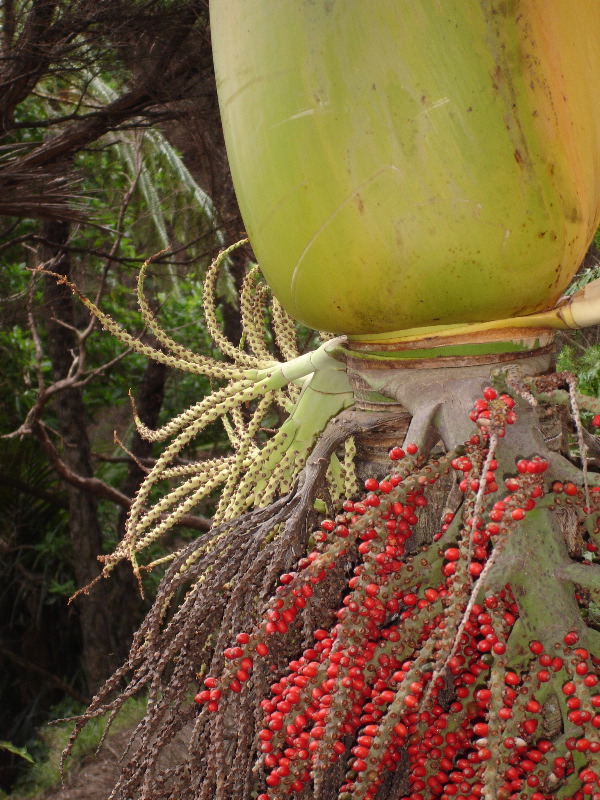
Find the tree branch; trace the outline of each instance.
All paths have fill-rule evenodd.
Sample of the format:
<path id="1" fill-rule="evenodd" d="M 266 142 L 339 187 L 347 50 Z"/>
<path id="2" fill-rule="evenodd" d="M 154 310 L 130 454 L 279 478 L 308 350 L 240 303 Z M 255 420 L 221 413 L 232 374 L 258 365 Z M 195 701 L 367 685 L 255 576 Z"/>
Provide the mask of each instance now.
<path id="1" fill-rule="evenodd" d="M 64 682 L 54 674 L 33 663 L 22 658 L 4 647 L 0 646 L 0 654 L 24 669 L 33 672 L 42 676 L 65 693 L 84 705 L 88 705 L 89 699 L 85 697 L 75 689 Z"/>
<path id="2" fill-rule="evenodd" d="M 134 500 L 98 478 L 85 478 L 72 471 L 61 458 L 59 453 L 48 435 L 46 427 L 41 421 L 37 420 L 33 424 L 32 429 L 40 443 L 57 474 L 65 481 L 81 490 L 92 494 L 99 498 L 113 502 L 121 507 L 128 509 Z M 211 520 L 204 517 L 192 515 L 185 515 L 177 523 L 178 527 L 184 527 L 204 531 L 209 530 L 211 526 Z"/>
<path id="3" fill-rule="evenodd" d="M 8 180 L 12 173 L 20 172 L 47 165 L 77 151 L 96 140 L 108 131 L 115 130 L 123 122 L 142 113 L 153 101 L 152 97 L 145 89 L 135 88 L 119 97 L 92 118 L 85 119 L 71 126 L 64 131 L 43 142 L 31 152 L 17 159 L 3 171 L 3 179 Z"/>

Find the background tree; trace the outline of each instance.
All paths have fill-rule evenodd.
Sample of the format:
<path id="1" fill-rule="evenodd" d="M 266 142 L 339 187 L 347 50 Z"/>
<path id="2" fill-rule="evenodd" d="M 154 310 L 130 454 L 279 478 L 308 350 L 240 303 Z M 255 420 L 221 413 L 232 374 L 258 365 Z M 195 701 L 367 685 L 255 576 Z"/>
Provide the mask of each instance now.
<path id="1" fill-rule="evenodd" d="M 124 516 L 154 452 L 130 430 L 127 391 L 133 392 L 140 417 L 151 427 L 183 399 L 207 391 L 208 382 L 170 382 L 167 368 L 126 353 L 103 336 L 94 321 L 55 277 L 34 272 L 39 267 L 71 279 L 130 323 L 149 342 L 132 313 L 132 275 L 149 255 L 164 250 L 151 267 L 152 301 L 173 329 L 184 327 L 186 337 L 201 349 L 207 346 L 206 335 L 192 322 L 200 302 L 198 276 L 224 240 L 238 236 L 240 226 L 220 131 L 205 3 L 191 0 L 88 1 L 4 0 L 0 5 L 0 199 L 2 270 L 0 276 L 0 347 L 3 355 L 0 491 L 4 500 L 2 512 L 3 585 L 0 636 L 2 652 L 0 737 L 23 743 L 50 706 L 66 694 L 79 701 L 89 696 L 123 657 L 143 608 L 128 569 L 120 569 L 118 583 L 103 583 L 67 607 L 68 596 L 99 573 L 98 555 L 111 548 L 122 533 Z M 246 257 L 241 253 L 220 285 L 224 319 L 234 337 L 239 333 L 232 288 Z M 193 531 L 208 527 L 203 514 L 183 520 Z M 128 454 L 111 443 L 115 428 L 127 444 Z M 169 140 L 193 156 L 186 165 Z M 9 758 L 2 782 L 10 781 L 15 762 Z M 210 453 L 214 445 L 208 436 L 200 446 Z"/>

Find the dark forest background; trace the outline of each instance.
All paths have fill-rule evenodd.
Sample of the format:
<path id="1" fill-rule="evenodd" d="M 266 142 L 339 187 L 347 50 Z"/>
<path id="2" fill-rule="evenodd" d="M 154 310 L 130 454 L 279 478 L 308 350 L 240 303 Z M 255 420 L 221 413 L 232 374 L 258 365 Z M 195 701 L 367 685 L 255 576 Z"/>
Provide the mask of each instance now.
<path id="1" fill-rule="evenodd" d="M 32 747 L 36 729 L 50 717 L 65 716 L 85 703 L 126 653 L 160 576 L 149 576 L 143 601 L 127 568 L 68 605 L 68 597 L 99 574 L 98 555 L 112 550 L 122 533 L 128 505 L 154 455 L 152 446 L 134 433 L 129 392 L 134 396 L 141 419 L 152 427 L 197 399 L 210 388 L 201 379 L 171 374 L 167 368 L 129 352 L 102 332 L 68 288 L 37 268 L 68 277 L 131 332 L 149 340 L 141 325 L 135 302 L 136 274 L 143 260 L 156 253 L 147 284 L 148 296 L 164 327 L 197 351 L 210 351 L 210 342 L 200 322 L 202 272 L 224 244 L 240 239 L 243 231 L 229 175 L 219 119 L 205 0 L 2 0 L 0 7 L 0 515 L 0 788 L 8 791 L 27 763 L 7 748 Z M 239 251 L 218 287 L 222 322 L 230 338 L 239 339 L 236 292 L 248 255 Z M 209 457 L 225 445 L 219 432 L 212 429 L 187 457 Z M 176 529 L 175 537 L 195 536 L 209 525 L 210 507 L 197 509 L 191 528 Z"/>

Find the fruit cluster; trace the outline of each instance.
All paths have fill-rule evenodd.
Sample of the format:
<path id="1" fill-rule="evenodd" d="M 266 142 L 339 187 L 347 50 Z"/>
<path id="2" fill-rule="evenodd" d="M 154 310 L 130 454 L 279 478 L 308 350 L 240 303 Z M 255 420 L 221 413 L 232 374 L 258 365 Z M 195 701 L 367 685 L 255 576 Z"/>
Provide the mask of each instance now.
<path id="1" fill-rule="evenodd" d="M 524 535 L 523 521 L 538 507 L 551 508 L 582 493 L 573 483 L 547 485 L 548 461 L 539 456 L 517 460 L 515 473 L 503 479 L 508 494 L 499 488 L 498 461 L 492 455 L 490 430 L 502 439 L 506 426 L 516 422 L 513 399 L 488 388 L 470 416 L 481 430 L 453 454 L 424 463 L 415 444 L 391 449 L 392 471 L 385 480 L 367 479 L 362 500 L 346 500 L 338 517 L 324 520 L 313 536 L 315 547 L 292 571 L 283 575 L 256 631 L 238 633 L 236 644 L 225 651 L 226 667 L 220 677 L 208 677 L 196 700 L 215 712 L 225 691 L 241 692 L 252 674 L 257 658 L 267 658 L 272 637 L 285 636 L 312 599 L 315 588 L 344 557 L 355 563 L 332 628 L 315 630 L 314 641 L 271 686 L 271 695 L 261 703 L 265 718 L 257 742 L 265 772 L 266 790 L 258 800 L 277 800 L 303 791 L 312 780 L 315 797 L 338 759 L 346 761 L 345 777 L 339 791 L 339 800 L 374 800 L 383 783 L 402 773 L 397 800 L 522 800 L 549 800 L 557 795 L 567 800 L 600 800 L 600 697 L 595 654 L 579 643 L 579 631 L 569 630 L 550 646 L 531 634 L 533 623 L 520 605 L 524 589 L 497 583 L 512 538 Z M 454 469 L 464 496 L 460 513 L 447 513 L 431 544 L 417 548 L 413 543 L 420 512 L 427 504 L 426 490 Z M 597 515 L 599 494 L 594 492 L 591 518 Z"/>
<path id="2" fill-rule="evenodd" d="M 475 401 L 474 408 L 470 414 L 470 419 L 478 425 L 486 439 L 491 430 L 502 439 L 506 433 L 506 425 L 513 425 L 517 418 L 514 411 L 515 403 L 514 399 L 506 394 L 500 394 L 492 387 L 486 387 L 483 392 L 483 397 Z"/>

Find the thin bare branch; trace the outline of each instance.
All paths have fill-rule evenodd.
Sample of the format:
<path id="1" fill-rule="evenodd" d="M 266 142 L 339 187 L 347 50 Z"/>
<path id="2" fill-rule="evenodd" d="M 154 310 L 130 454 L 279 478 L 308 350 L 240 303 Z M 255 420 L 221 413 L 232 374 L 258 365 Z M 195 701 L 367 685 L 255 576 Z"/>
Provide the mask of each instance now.
<path id="1" fill-rule="evenodd" d="M 111 501 L 124 508 L 129 508 L 132 503 L 132 499 L 98 478 L 85 478 L 79 475 L 69 468 L 61 458 L 59 453 L 48 435 L 47 426 L 38 420 L 33 423 L 32 429 L 56 472 L 62 479 L 82 490 L 91 493 L 97 497 Z M 185 515 L 179 521 L 178 526 L 204 531 L 208 530 L 211 525 L 210 520 L 201 516 Z"/>
<path id="2" fill-rule="evenodd" d="M 0 655 L 16 664 L 27 671 L 33 672 L 43 678 L 66 694 L 74 698 L 76 701 L 85 705 L 89 702 L 89 698 L 87 698 L 68 684 L 63 681 L 57 676 L 36 664 L 21 657 L 4 647 L 0 645 Z"/>

